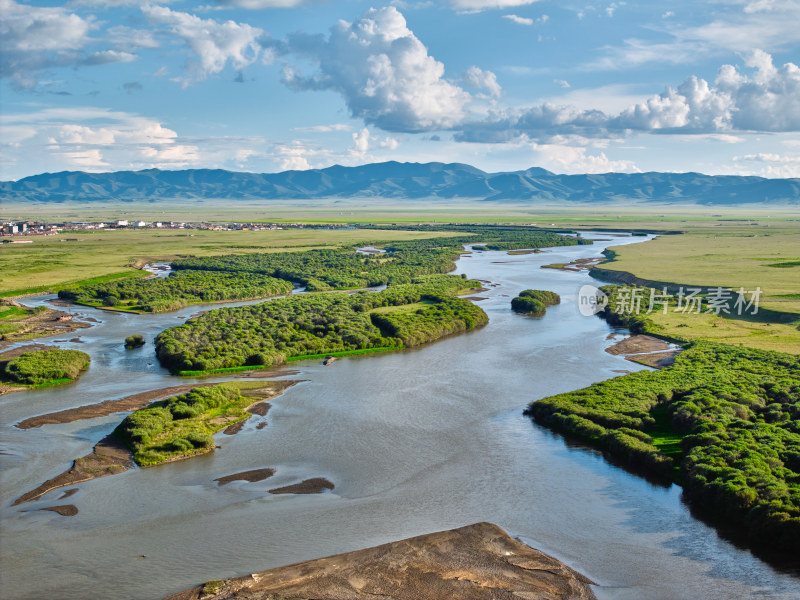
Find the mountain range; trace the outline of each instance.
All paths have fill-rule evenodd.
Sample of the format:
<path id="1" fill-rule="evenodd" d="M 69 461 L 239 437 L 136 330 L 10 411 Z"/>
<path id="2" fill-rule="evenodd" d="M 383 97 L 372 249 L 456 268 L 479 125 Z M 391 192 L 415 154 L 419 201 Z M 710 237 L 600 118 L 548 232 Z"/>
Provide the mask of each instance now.
<path id="1" fill-rule="evenodd" d="M 274 200 L 364 198 L 403 199 L 470 199 L 501 202 L 531 202 L 553 204 L 565 202 L 607 202 L 630 201 L 678 204 L 735 205 L 758 203 L 797 205 L 800 201 L 800 179 L 768 179 L 763 177 L 654 172 L 563 175 L 538 168 L 510 172 L 488 173 L 467 164 L 385 162 L 352 167 L 336 166 L 320 169 L 271 173 L 253 173 L 211 169 L 122 171 L 101 173 L 74 171 L 41 174 L 14 181 L 0 182 L 0 201 L 73 202 L 156 201 L 160 199 L 213 200 Z"/>

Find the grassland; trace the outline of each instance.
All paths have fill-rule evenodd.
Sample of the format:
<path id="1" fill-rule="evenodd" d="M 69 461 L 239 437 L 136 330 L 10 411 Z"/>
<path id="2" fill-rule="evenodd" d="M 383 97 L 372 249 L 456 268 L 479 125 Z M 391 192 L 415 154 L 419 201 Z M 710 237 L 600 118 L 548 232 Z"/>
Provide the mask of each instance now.
<path id="1" fill-rule="evenodd" d="M 755 223 L 747 226 L 721 223 L 714 228 L 690 229 L 683 235 L 661 236 L 649 242 L 611 248 L 616 254 L 613 261 L 602 265 L 604 269 L 630 272 L 644 279 L 678 283 L 687 285 L 718 286 L 750 290 L 760 287 L 762 291 L 760 306 L 778 311 L 797 313 L 800 319 L 800 261 L 800 223 Z"/>
<path id="2" fill-rule="evenodd" d="M 723 287 L 738 291 L 741 287 L 746 291 L 761 289 L 758 314 L 733 315 L 697 314 L 655 311 L 649 315 L 648 332 L 678 339 L 715 341 L 761 349 L 800 354 L 800 266 L 794 266 L 800 255 L 800 220 L 756 221 L 719 220 L 714 223 L 696 223 L 680 235 L 664 235 L 647 242 L 609 248 L 614 258 L 598 266 L 605 270 L 628 273 L 644 280 L 665 282 L 687 286 Z"/>
<path id="3" fill-rule="evenodd" d="M 137 276 L 146 274 L 129 267 L 140 267 L 148 262 L 167 261 L 188 256 L 210 256 L 235 253 L 273 252 L 342 246 L 363 242 L 427 239 L 433 237 L 444 237 L 449 234 L 421 232 L 297 229 L 262 231 L 160 230 L 114 230 L 99 232 L 73 232 L 56 236 L 31 236 L 32 244 L 0 244 L 0 295 L 6 296 L 50 291 L 65 284 L 104 282 L 94 278 Z M 63 241 L 68 237 L 78 241 Z"/>

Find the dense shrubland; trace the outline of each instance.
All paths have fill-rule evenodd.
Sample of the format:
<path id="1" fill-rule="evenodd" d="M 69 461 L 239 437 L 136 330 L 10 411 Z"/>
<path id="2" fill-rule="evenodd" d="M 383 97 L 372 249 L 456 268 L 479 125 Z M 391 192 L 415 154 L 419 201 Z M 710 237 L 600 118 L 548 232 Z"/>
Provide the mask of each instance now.
<path id="1" fill-rule="evenodd" d="M 325 249 L 296 252 L 267 253 L 181 259 L 172 263 L 175 270 L 189 269 L 222 272 L 253 273 L 282 279 L 305 286 L 308 291 L 323 291 L 410 283 L 413 278 L 421 275 L 447 273 L 455 268 L 454 260 L 458 257 L 460 246 L 451 243 L 445 238 L 438 240 L 423 240 L 418 242 L 398 243 L 388 248 L 386 253 L 367 255 L 357 253 L 353 250 Z"/>
<path id="2" fill-rule="evenodd" d="M 10 383 L 34 386 L 51 383 L 65 383 L 77 379 L 83 370 L 89 366 L 90 358 L 88 354 L 74 350 L 52 349 L 29 351 L 7 361 L 0 362 L 0 380 Z"/>
<path id="3" fill-rule="evenodd" d="M 156 352 L 161 363 L 174 371 L 198 371 L 236 367 L 280 364 L 293 357 L 366 349 L 395 348 L 419 344 L 449 334 L 474 328 L 488 322 L 485 313 L 467 300 L 451 297 L 457 292 L 481 285 L 477 282 L 450 275 L 421 277 L 406 285 L 395 285 L 379 293 L 361 292 L 349 295 L 335 293 L 299 295 L 249 306 L 226 308 L 208 312 L 179 326 L 168 329 L 156 337 Z M 405 307 L 416 303 L 421 305 L 412 311 L 371 312 L 386 307 Z"/>
<path id="4" fill-rule="evenodd" d="M 592 385 L 588 388 L 540 400 L 529 405 L 525 412 L 541 425 L 582 438 L 608 451 L 618 462 L 661 478 L 676 477 L 684 488 L 684 498 L 711 520 L 742 529 L 751 544 L 785 550 L 800 551 L 800 358 L 791 355 L 697 341 L 677 356 L 673 366 L 656 372 L 639 372 Z"/>
<path id="5" fill-rule="evenodd" d="M 118 279 L 104 283 L 63 289 L 58 292 L 59 298 L 92 306 L 105 307 L 142 312 L 162 312 L 176 310 L 195 303 L 263 298 L 290 293 L 293 286 L 287 281 L 259 274 L 247 273 L 182 270 L 163 278 L 138 279 L 134 278 Z"/>
<path id="6" fill-rule="evenodd" d="M 511 300 L 511 307 L 515 312 L 539 316 L 545 314 L 547 306 L 555 305 L 560 303 L 560 296 L 554 292 L 542 290 L 536 290 L 528 289 L 519 293 L 519 295 Z"/>

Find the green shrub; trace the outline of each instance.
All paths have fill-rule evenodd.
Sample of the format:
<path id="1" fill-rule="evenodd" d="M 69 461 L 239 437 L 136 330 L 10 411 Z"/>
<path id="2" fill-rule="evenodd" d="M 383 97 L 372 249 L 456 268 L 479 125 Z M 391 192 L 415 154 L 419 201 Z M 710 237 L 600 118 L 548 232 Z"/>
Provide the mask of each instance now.
<path id="1" fill-rule="evenodd" d="M 515 312 L 533 315 L 537 316 L 545 314 L 546 309 L 546 305 L 542 302 L 534 298 L 518 296 L 511 300 L 511 307 Z"/>
<path id="2" fill-rule="evenodd" d="M 549 291 L 528 289 L 519 293 L 519 297 L 528 297 L 539 301 L 546 306 L 548 306 L 560 304 L 560 297 L 557 293 Z"/>

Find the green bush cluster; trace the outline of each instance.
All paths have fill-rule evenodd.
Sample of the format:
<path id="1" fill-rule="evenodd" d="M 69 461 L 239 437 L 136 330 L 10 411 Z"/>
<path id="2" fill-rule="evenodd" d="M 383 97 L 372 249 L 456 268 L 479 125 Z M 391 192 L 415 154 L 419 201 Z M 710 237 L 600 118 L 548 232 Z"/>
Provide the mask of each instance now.
<path id="1" fill-rule="evenodd" d="M 560 303 L 560 297 L 557 293 L 549 291 L 528 289 L 519 293 L 519 295 L 511 300 L 511 307 L 515 312 L 539 316 L 545 314 L 547 306 L 555 305 Z"/>
<path id="2" fill-rule="evenodd" d="M 129 415 L 114 431 L 133 451 L 135 461 L 142 466 L 154 465 L 168 460 L 207 452 L 214 449 L 213 434 L 230 424 L 246 418 L 250 415 L 244 410 L 253 400 L 241 394 L 239 389 L 231 385 L 222 384 L 214 386 L 192 389 L 187 393 L 154 403 Z"/>
<path id="3" fill-rule="evenodd" d="M 125 349 L 133 349 L 141 347 L 145 344 L 144 336 L 141 334 L 134 334 L 125 338 Z"/>
<path id="4" fill-rule="evenodd" d="M 386 313 L 371 313 L 372 322 L 386 338 L 399 338 L 405 346 L 414 346 L 430 342 L 451 334 L 470 330 L 484 325 L 489 321 L 486 313 L 477 306 L 463 299 L 443 296 L 427 296 L 423 297 L 429 303 L 414 311 L 397 311 Z"/>
<path id="5" fill-rule="evenodd" d="M 182 325 L 165 330 L 156 339 L 156 353 L 162 364 L 174 371 L 200 371 L 233 367 L 281 364 L 291 357 L 373 348 L 399 347 L 429 341 L 435 336 L 475 327 L 485 323 L 485 313 L 467 300 L 448 297 L 455 292 L 480 285 L 477 281 L 465 280 L 454 275 L 423 276 L 409 285 L 395 285 L 379 293 L 361 292 L 349 295 L 335 293 L 299 295 L 254 305 L 210 311 Z M 400 335 L 385 335 L 373 321 L 372 309 L 389 306 L 401 306 L 419 302 L 424 299 L 431 305 L 413 317 L 387 316 Z"/>
<path id="6" fill-rule="evenodd" d="M 541 424 L 582 438 L 607 450 L 618 461 L 661 478 L 677 477 L 684 487 L 684 498 L 712 520 L 742 529 L 751 544 L 795 551 L 800 550 L 800 358 L 793 355 L 697 341 L 677 356 L 673 366 L 656 372 L 638 372 L 593 385 L 584 389 L 530 403 L 525 413 Z M 671 451 L 671 439 L 679 441 Z"/>
<path id="7" fill-rule="evenodd" d="M 26 385 L 39 385 L 61 380 L 74 380 L 89 366 L 90 358 L 88 354 L 76 350 L 49 349 L 33 351 L 25 353 L 4 363 L 0 375 L 0 379 L 10 382 Z"/>
<path id="8" fill-rule="evenodd" d="M 512 250 L 562 246 L 593 244 L 591 240 L 585 240 L 575 235 L 564 235 L 560 233 L 523 225 L 465 224 L 428 224 L 412 225 L 406 224 L 390 226 L 391 225 L 363 225 L 359 227 L 367 229 L 410 230 L 428 232 L 440 232 L 461 233 L 465 235 L 449 238 L 451 244 L 455 244 L 459 247 L 463 244 L 479 244 L 483 247 L 475 249 L 480 250 Z"/>
<path id="9" fill-rule="evenodd" d="M 119 279 L 97 284 L 80 286 L 63 289 L 58 292 L 59 298 L 92 306 L 113 307 L 121 309 L 155 313 L 176 310 L 194 303 L 263 298 L 290 293 L 293 287 L 290 282 L 260 274 L 228 272 L 212 272 L 201 270 L 180 270 L 165 278 L 140 279 L 136 278 Z"/>

